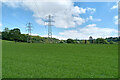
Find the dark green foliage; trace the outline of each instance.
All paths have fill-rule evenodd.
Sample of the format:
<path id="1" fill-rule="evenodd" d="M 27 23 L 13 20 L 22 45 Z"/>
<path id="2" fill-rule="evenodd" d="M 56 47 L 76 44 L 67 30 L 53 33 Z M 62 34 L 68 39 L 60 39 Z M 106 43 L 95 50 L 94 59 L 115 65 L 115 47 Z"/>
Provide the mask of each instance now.
<path id="1" fill-rule="evenodd" d="M 90 44 L 89 40 L 80 40 L 79 43 L 82 44 Z"/>
<path id="2" fill-rule="evenodd" d="M 116 42 L 120 41 L 119 37 L 110 37 L 108 38 L 105 39 L 109 42 L 112 41 Z"/>
<path id="3" fill-rule="evenodd" d="M 27 37 L 29 36 L 25 34 L 21 34 L 19 40 L 21 42 L 27 42 Z"/>
<path id="4" fill-rule="evenodd" d="M 9 35 L 11 42 L 13 39 L 16 43 L 16 41 L 20 41 L 21 34 L 20 29 L 16 28 L 14 29 L 9 31 Z"/>
<path id="5" fill-rule="evenodd" d="M 2 33 L 2 39 L 4 40 L 8 40 L 18 42 L 27 42 L 28 38 L 31 38 L 31 42 L 34 43 L 49 43 L 48 38 L 44 37 L 36 36 L 31 36 L 27 34 L 21 34 L 20 29 L 17 28 L 10 30 L 7 28 L 6 27 Z M 57 43 L 60 41 L 58 39 L 54 38 L 51 39 L 52 43 Z"/>
<path id="6" fill-rule="evenodd" d="M 67 43 L 74 43 L 76 42 L 72 39 L 67 39 Z"/>
<path id="7" fill-rule="evenodd" d="M 108 44 L 107 40 L 106 40 L 102 38 L 97 38 L 95 41 L 95 43 L 100 44 Z"/>
<path id="8" fill-rule="evenodd" d="M 116 42 L 112 41 L 108 42 L 111 44 L 116 44 Z"/>
<path id="9" fill-rule="evenodd" d="M 20 40 L 21 38 L 20 39 L 21 35 L 20 29 L 17 28 L 10 30 L 7 28 L 6 27 L 2 33 L 2 39 L 4 40 L 8 40 L 15 41 L 15 42 Z"/>
<path id="10" fill-rule="evenodd" d="M 5 40 L 9 40 L 9 29 L 7 28 L 6 27 L 2 33 L 2 39 Z"/>
<path id="11" fill-rule="evenodd" d="M 110 37 L 105 39 L 101 38 L 93 39 L 90 38 L 90 40 L 84 40 L 74 39 L 60 40 L 55 38 L 51 38 L 50 40 L 46 37 L 35 36 L 31 36 L 27 34 L 21 34 L 20 29 L 17 28 L 10 30 L 7 28 L 6 27 L 2 33 L 2 39 L 4 40 L 8 40 L 18 42 L 28 42 L 28 38 L 32 39 L 30 41 L 30 42 L 35 43 L 67 43 L 82 44 L 109 44 L 110 41 L 110 44 L 114 44 L 112 43 L 115 42 L 118 43 L 116 42 L 120 41 L 120 38 L 118 37 Z M 0 36 L 1 38 L 1 34 Z M 113 42 L 111 42 L 112 40 Z"/>
<path id="12" fill-rule="evenodd" d="M 0 39 L 2 39 L 2 32 L 0 32 Z"/>
<path id="13" fill-rule="evenodd" d="M 60 43 L 64 43 L 61 39 Z"/>

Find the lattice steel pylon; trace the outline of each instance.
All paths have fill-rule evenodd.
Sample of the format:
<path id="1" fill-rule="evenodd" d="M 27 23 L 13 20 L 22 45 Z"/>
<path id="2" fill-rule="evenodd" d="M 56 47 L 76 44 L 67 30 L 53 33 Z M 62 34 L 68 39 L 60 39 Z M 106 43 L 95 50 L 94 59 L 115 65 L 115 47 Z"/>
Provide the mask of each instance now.
<path id="1" fill-rule="evenodd" d="M 50 26 L 54 26 L 52 24 L 52 22 L 54 22 L 52 19 L 53 16 L 49 15 L 47 20 L 44 22 L 48 22 L 47 27 L 48 25 L 48 38 L 50 43 L 52 40 L 52 27 Z"/>
<path id="2" fill-rule="evenodd" d="M 28 34 L 27 42 L 30 43 L 31 43 L 31 36 L 32 28 L 32 24 L 30 22 L 26 24 L 27 28 Z"/>
<path id="3" fill-rule="evenodd" d="M 52 27 L 51 22 L 52 22 L 51 15 L 49 15 L 48 18 L 49 18 L 48 21 L 48 38 L 52 38 L 52 30 L 51 25 Z"/>

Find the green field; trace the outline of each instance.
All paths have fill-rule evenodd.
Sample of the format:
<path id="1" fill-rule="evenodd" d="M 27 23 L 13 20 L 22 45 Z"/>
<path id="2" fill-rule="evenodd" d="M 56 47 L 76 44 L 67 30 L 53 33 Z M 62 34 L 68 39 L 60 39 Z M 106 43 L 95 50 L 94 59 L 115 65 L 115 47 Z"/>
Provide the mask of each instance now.
<path id="1" fill-rule="evenodd" d="M 2 51 L 3 58 L 2 56 L 3 62 L 3 72 L 3 78 L 117 78 L 118 76 L 118 45 L 112 44 L 51 44 L 29 43 L 31 44 L 25 43 L 16 43 L 8 41 L 3 41 L 3 47 L 2 45 L 3 53 Z"/>

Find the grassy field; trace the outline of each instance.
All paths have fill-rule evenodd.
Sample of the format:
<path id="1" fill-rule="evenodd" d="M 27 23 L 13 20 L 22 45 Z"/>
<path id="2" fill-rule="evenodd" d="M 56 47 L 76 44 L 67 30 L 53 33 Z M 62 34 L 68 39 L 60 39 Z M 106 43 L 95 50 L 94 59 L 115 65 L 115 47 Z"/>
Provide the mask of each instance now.
<path id="1" fill-rule="evenodd" d="M 82 44 L 39 44 L 35 43 L 31 44 L 25 43 L 16 43 L 8 41 L 3 41 L 3 54 L 2 52 L 3 58 L 3 78 L 114 78 L 118 77 L 118 47 L 117 45 L 103 44 L 95 44 L 91 45 L 87 44 L 88 45 Z"/>

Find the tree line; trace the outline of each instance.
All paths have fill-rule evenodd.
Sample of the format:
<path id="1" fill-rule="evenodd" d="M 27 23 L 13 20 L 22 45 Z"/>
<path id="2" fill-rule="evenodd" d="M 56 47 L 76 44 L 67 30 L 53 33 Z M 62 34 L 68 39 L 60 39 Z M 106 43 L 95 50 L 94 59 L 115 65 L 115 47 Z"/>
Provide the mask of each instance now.
<path id="1" fill-rule="evenodd" d="M 80 44 L 118 44 L 116 43 L 120 42 L 120 37 L 111 37 L 103 39 L 104 38 L 99 38 L 95 39 L 85 40 L 73 39 L 61 40 L 54 38 L 49 39 L 48 37 L 34 36 L 26 34 L 21 34 L 21 32 L 19 28 L 16 28 L 9 30 L 9 28 L 5 28 L 1 33 L 3 35 L 0 35 L 0 38 L 2 38 L 2 40 L 6 40 L 18 42 L 28 42 L 28 38 L 30 37 L 31 42 L 34 43 L 50 43 L 48 42 L 55 43 L 65 43 Z M 90 38 L 92 38 L 91 36 Z"/>
<path id="2" fill-rule="evenodd" d="M 2 30 L 2 38 L 1 36 L 2 40 L 6 40 L 18 42 L 28 42 L 28 38 L 30 37 L 31 44 L 32 43 L 48 43 L 49 41 L 49 39 L 47 37 L 35 36 L 30 35 L 26 34 L 21 34 L 21 33 L 20 29 L 16 28 L 10 30 L 7 28 L 5 28 L 3 32 Z M 59 41 L 59 39 L 53 38 L 52 39 L 53 43 L 55 43 Z"/>
<path id="3" fill-rule="evenodd" d="M 68 43 L 81 44 L 118 44 L 119 41 L 120 43 L 120 39 L 117 37 L 111 37 L 113 38 L 109 37 L 111 38 L 104 38 L 106 39 L 102 38 L 99 38 L 91 40 L 78 40 L 76 39 L 72 40 L 74 39 L 69 39 L 61 41 L 61 43 Z"/>

